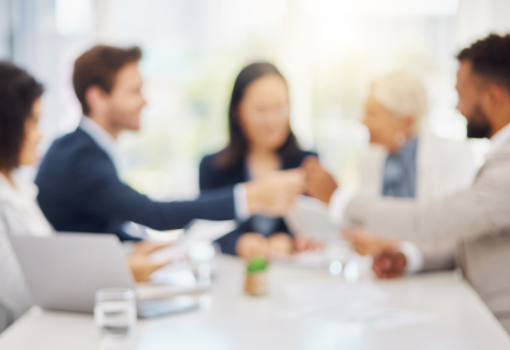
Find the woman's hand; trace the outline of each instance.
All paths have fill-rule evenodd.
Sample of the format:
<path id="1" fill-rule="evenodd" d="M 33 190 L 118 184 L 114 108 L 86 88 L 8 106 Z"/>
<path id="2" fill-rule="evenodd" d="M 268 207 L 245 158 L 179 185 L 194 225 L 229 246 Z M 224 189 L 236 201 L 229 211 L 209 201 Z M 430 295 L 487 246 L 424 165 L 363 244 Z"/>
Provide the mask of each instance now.
<path id="1" fill-rule="evenodd" d="M 141 241 L 134 244 L 133 249 L 133 254 L 140 255 L 148 255 L 160 249 L 167 247 L 171 245 L 171 243 L 167 242 L 157 242 L 145 241 Z"/>
<path id="2" fill-rule="evenodd" d="M 236 245 L 236 254 L 241 258 L 247 261 L 251 260 L 254 256 L 259 256 L 267 259 L 269 254 L 269 250 L 268 241 L 264 236 L 257 233 L 245 233 L 238 238 Z"/>
<path id="3" fill-rule="evenodd" d="M 275 233 L 268 238 L 268 242 L 269 252 L 270 257 L 278 258 L 287 257 L 291 256 L 294 252 L 294 246 L 292 238 L 288 234 L 284 233 Z"/>
<path id="4" fill-rule="evenodd" d="M 157 264 L 153 263 L 149 255 L 137 255 L 133 254 L 128 257 L 127 260 L 129 266 L 131 270 L 136 282 L 146 282 L 150 280 L 150 276 L 156 271 L 161 268 L 168 264 L 167 263 Z"/>
<path id="5" fill-rule="evenodd" d="M 133 252 L 127 259 L 127 263 L 131 270 L 136 282 L 146 282 L 150 280 L 150 276 L 156 271 L 161 268 L 167 265 L 168 263 L 157 264 L 152 261 L 150 254 L 160 249 L 170 246 L 170 243 L 158 243 L 147 241 L 143 241 L 135 244 Z"/>
<path id="6" fill-rule="evenodd" d="M 306 251 L 314 251 L 322 248 L 323 246 L 322 242 L 313 240 L 306 237 L 302 235 L 296 235 L 294 239 L 294 250 L 297 254 L 298 253 Z"/>
<path id="7" fill-rule="evenodd" d="M 281 233 L 276 233 L 267 238 L 257 233 L 245 233 L 238 239 L 236 247 L 236 254 L 241 258 L 248 261 L 257 255 L 267 259 L 276 258 L 283 258 L 288 257 L 295 253 L 312 250 L 316 250 L 321 248 L 322 244 L 319 242 L 311 240 L 302 236 L 297 236 L 293 239 L 289 234 L 279 232 Z"/>

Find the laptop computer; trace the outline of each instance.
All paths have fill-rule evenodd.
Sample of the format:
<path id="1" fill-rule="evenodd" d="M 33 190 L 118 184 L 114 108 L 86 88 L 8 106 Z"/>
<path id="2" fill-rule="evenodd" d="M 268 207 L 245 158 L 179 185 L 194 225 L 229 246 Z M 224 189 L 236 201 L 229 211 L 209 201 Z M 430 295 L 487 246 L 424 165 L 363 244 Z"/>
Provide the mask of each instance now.
<path id="1" fill-rule="evenodd" d="M 94 299 L 96 291 L 103 288 L 126 288 L 139 289 L 126 263 L 126 258 L 120 242 L 115 235 L 81 234 L 71 234 L 57 234 L 47 237 L 16 236 L 10 237 L 12 245 L 22 269 L 36 304 L 45 309 L 61 311 L 92 313 L 94 308 Z M 187 295 L 176 296 L 164 299 L 152 298 L 148 300 L 141 299 L 140 294 L 137 301 L 138 317 L 147 318 L 187 311 L 198 308 L 199 304 L 194 297 Z M 168 292 L 163 287 L 162 296 Z"/>

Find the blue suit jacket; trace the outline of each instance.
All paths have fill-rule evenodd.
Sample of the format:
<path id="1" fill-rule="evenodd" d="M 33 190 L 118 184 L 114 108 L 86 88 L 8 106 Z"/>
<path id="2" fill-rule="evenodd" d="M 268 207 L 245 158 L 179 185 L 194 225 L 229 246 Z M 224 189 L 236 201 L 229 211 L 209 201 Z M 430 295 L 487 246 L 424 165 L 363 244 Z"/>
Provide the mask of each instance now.
<path id="1" fill-rule="evenodd" d="M 233 166 L 225 169 L 219 168 L 214 161 L 216 154 L 205 156 L 201 161 L 199 178 L 200 184 L 200 190 L 204 193 L 210 190 L 221 188 L 225 186 L 232 186 L 246 181 L 245 176 L 245 160 L 243 159 Z M 247 232 L 254 232 L 253 226 L 251 220 L 247 220 L 246 222 L 242 223 L 238 229 L 224 236 L 217 241 L 220 245 L 223 253 L 235 255 L 235 248 L 238 238 L 243 234 Z M 301 151 L 295 155 L 286 157 L 282 157 L 282 170 L 298 168 L 307 156 L 317 156 L 316 153 Z M 280 217 L 274 232 L 282 232 L 291 234 L 283 219 Z"/>
<path id="2" fill-rule="evenodd" d="M 182 228 L 193 219 L 198 218 L 212 220 L 228 220 L 235 219 L 235 212 L 233 186 L 228 186 L 202 193 L 199 198 L 193 201 L 157 202 L 139 193 L 120 181 L 111 158 L 102 150 L 88 134 L 79 129 L 55 141 L 43 159 L 35 181 L 39 188 L 38 202 L 44 214 L 57 231 L 105 233 L 116 233 L 121 240 L 134 239 L 121 230 L 124 223 L 130 221 L 158 230 L 166 230 Z"/>

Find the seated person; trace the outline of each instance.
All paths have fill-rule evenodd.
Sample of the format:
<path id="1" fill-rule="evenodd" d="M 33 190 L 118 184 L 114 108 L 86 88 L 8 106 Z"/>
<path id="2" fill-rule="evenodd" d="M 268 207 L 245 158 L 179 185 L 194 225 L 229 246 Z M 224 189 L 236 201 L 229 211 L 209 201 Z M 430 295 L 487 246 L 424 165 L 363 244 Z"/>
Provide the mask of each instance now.
<path id="1" fill-rule="evenodd" d="M 422 119 L 428 111 L 426 90 L 422 82 L 407 72 L 394 72 L 374 80 L 370 86 L 369 94 L 365 104 L 363 123 L 368 129 L 370 137 L 370 147 L 362 157 L 360 164 L 361 192 L 366 195 L 378 195 L 405 198 L 414 198 L 422 203 L 439 199 L 470 186 L 474 176 L 474 167 L 472 154 L 467 145 L 456 141 L 436 137 L 429 132 L 422 130 Z"/>
<path id="2" fill-rule="evenodd" d="M 393 72 L 375 80 L 371 83 L 368 97 L 366 101 L 363 123 L 369 130 L 371 147 L 362 157 L 360 169 L 361 181 L 361 194 L 366 195 L 381 195 L 387 197 L 413 198 L 422 203 L 438 200 L 470 186 L 474 176 L 474 167 L 472 154 L 467 145 L 458 142 L 437 137 L 428 132 L 421 130 L 421 120 L 428 111 L 426 89 L 421 81 L 407 72 Z M 398 243 L 407 260 L 407 272 L 415 272 L 427 269 L 436 269 L 436 264 L 424 266 L 423 261 L 417 248 L 409 242 Z M 427 242 L 428 249 L 433 249 L 441 259 L 441 266 L 446 267 L 454 267 L 454 239 Z M 357 238 L 357 249 L 363 253 L 386 246 L 385 240 L 370 240 L 368 235 L 360 234 Z"/>
<path id="3" fill-rule="evenodd" d="M 344 226 L 358 230 L 350 233 L 351 239 L 356 244 L 360 235 L 368 235 L 370 231 L 386 243 L 397 240 L 410 240 L 414 242 L 422 255 L 424 267 L 434 265 L 436 269 L 444 268 L 441 263 L 445 261 L 441 253 L 433 249 L 424 249 L 422 243 L 444 239 L 456 240 L 455 262 L 481 298 L 491 310 L 508 332 L 510 332 L 510 276 L 506 269 L 510 264 L 510 61 L 510 34 L 504 35 L 491 34 L 461 51 L 457 57 L 460 63 L 457 72 L 458 111 L 467 119 L 467 138 L 490 138 L 492 144 L 484 164 L 470 187 L 433 202 L 422 203 L 408 198 L 395 198 L 365 195 L 353 196 L 340 187 L 330 194 L 329 208 L 331 216 L 342 222 Z M 385 249 L 375 257 L 373 269 L 381 277 L 396 277 L 402 273 L 407 263 L 405 254 L 398 250 Z M 307 189 L 312 196 L 317 193 L 323 196 L 328 193 L 324 188 L 335 187 L 324 183 L 328 178 L 318 165 L 309 171 Z"/>
<path id="4" fill-rule="evenodd" d="M 229 108 L 229 141 L 227 146 L 218 153 L 204 157 L 200 165 L 200 190 L 204 191 L 231 186 L 247 181 L 269 178 L 299 167 L 305 158 L 316 154 L 301 150 L 290 128 L 289 117 L 289 99 L 286 81 L 276 67 L 269 63 L 255 63 L 244 68 L 239 74 L 235 82 Z M 217 240 L 224 253 L 235 254 L 248 259 L 254 255 L 267 255 L 273 253 L 287 255 L 292 253 L 294 249 L 301 250 L 314 247 L 314 243 L 299 237 L 293 245 L 293 237 L 282 218 L 263 215 L 254 215 L 240 225 L 239 229 Z"/>
<path id="5" fill-rule="evenodd" d="M 54 230 L 44 216 L 36 202 L 38 189 L 33 183 L 24 179 L 17 171 L 18 166 L 33 165 L 37 162 L 36 148 L 41 138 L 38 123 L 41 112 L 41 96 L 44 88 L 32 77 L 22 70 L 9 63 L 0 63 L 0 282 L 0 332 L 32 305 L 32 300 L 22 272 L 8 237 L 12 235 L 23 235 L 44 236 L 53 234 Z M 146 281 L 153 272 L 163 266 L 152 263 L 149 254 L 158 248 L 164 246 L 147 242 L 136 243 L 132 253 L 127 259 L 136 281 Z"/>
<path id="6" fill-rule="evenodd" d="M 42 161 L 35 181 L 39 188 L 38 202 L 44 214 L 57 231 L 76 232 L 115 233 L 123 240 L 136 240 L 126 232 L 126 223 L 132 222 L 158 230 L 180 229 L 194 219 L 222 220 L 241 219 L 255 213 L 263 212 L 277 215 L 287 210 L 304 186 L 303 174 L 298 173 L 284 174 L 270 182 L 256 181 L 236 186 L 228 186 L 205 192 L 194 201 L 161 202 L 152 200 L 134 190 L 120 180 L 115 165 L 117 136 L 124 130 L 138 130 L 140 126 L 140 113 L 146 103 L 142 94 L 143 81 L 138 68 L 141 52 L 139 48 L 123 49 L 105 46 L 96 46 L 80 56 L 75 63 L 73 77 L 74 89 L 82 108 L 84 116 L 76 130 L 55 141 Z"/>

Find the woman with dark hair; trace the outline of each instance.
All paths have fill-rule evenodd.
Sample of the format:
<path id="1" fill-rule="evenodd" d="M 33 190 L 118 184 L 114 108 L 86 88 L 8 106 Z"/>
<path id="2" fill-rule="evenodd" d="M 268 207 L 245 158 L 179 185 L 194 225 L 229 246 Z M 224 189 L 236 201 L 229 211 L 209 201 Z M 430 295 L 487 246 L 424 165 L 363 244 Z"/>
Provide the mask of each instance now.
<path id="1" fill-rule="evenodd" d="M 49 236 L 55 232 L 44 216 L 36 201 L 38 190 L 35 184 L 22 178 L 17 171 L 19 166 L 33 165 L 38 162 L 36 149 L 42 137 L 38 127 L 41 110 L 42 85 L 26 72 L 10 63 L 0 61 L 0 332 L 17 318 L 32 305 L 32 300 L 21 269 L 7 237 L 14 235 Z M 163 266 L 152 262 L 148 254 L 163 246 L 147 242 L 141 242 L 134 245 L 134 252 L 126 259 L 137 281 L 146 281 L 152 272 Z"/>
<path id="2" fill-rule="evenodd" d="M 43 86 L 27 73 L 11 64 L 4 62 L 0 62 L 0 279 L 0 331 L 7 326 L 31 306 L 32 301 L 22 273 L 8 240 L 8 234 L 22 234 L 45 235 L 51 234 L 52 230 L 35 201 L 37 190 L 34 184 L 21 178 L 15 170 L 21 165 L 31 165 L 37 161 L 36 148 L 41 139 L 41 135 L 37 126 L 41 112 L 41 96 L 43 92 Z"/>
<path id="3" fill-rule="evenodd" d="M 298 168 L 306 157 L 317 155 L 300 149 L 296 139 L 290 128 L 289 117 L 289 100 L 287 82 L 275 66 L 269 63 L 254 63 L 244 68 L 239 74 L 234 84 L 229 110 L 229 144 L 218 153 L 204 157 L 200 165 L 200 190 L 206 190 L 231 185 L 265 177 L 277 171 Z M 240 225 L 239 229 L 217 240 L 224 253 L 235 254 L 247 259 L 255 255 L 269 255 L 273 254 L 288 255 L 293 252 L 312 248 L 313 244 L 301 238 L 294 240 L 282 218 L 273 218 L 256 214 Z"/>

